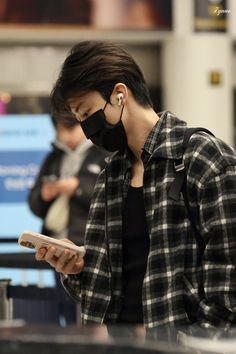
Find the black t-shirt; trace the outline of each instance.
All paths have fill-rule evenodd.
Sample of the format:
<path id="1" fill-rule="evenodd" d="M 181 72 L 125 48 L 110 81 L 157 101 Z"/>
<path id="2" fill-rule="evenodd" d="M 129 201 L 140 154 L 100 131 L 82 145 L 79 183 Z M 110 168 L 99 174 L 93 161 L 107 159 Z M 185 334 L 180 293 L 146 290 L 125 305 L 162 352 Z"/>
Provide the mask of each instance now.
<path id="1" fill-rule="evenodd" d="M 123 248 L 123 281 L 124 299 L 119 318 L 119 323 L 143 323 L 142 294 L 142 286 L 147 264 L 147 260 L 149 249 L 149 237 L 144 204 L 143 191 L 143 187 L 133 187 L 131 185 L 128 191 L 123 210 L 123 236 L 122 240 Z"/>

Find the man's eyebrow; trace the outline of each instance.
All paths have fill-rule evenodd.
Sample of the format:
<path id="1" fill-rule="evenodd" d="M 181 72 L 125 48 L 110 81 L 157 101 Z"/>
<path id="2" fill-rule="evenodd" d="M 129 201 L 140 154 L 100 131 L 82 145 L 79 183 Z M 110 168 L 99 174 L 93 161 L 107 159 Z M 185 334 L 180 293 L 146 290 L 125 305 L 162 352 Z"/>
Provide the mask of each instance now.
<path id="1" fill-rule="evenodd" d="M 80 107 L 84 104 L 84 101 L 81 102 L 75 105 L 72 104 L 71 109 L 75 110 L 75 112 L 78 112 Z"/>

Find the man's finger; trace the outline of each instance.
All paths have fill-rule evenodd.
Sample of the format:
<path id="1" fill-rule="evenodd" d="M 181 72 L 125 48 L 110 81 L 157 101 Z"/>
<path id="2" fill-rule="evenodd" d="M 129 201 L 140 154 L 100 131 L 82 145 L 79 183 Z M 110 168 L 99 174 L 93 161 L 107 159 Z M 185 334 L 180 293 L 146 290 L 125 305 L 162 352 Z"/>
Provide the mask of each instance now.
<path id="1" fill-rule="evenodd" d="M 47 251 L 47 249 L 45 248 L 41 248 L 36 252 L 35 256 L 36 260 L 41 261 L 39 260 L 44 260 L 44 257 Z"/>

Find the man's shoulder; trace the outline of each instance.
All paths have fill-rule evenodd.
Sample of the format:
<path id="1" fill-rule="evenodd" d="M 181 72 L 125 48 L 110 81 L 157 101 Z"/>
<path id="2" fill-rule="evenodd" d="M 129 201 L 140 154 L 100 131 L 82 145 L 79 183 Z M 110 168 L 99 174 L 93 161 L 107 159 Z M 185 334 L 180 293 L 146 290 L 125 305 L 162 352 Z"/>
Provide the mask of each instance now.
<path id="1" fill-rule="evenodd" d="M 58 160 L 59 162 L 60 160 L 64 154 L 64 152 L 56 147 L 53 146 L 51 150 L 48 153 L 45 158 L 45 160 L 50 161 L 48 162 L 54 161 L 54 162 Z"/>
<path id="2" fill-rule="evenodd" d="M 207 133 L 198 131 L 191 137 L 184 155 L 184 159 L 187 170 L 195 176 L 195 177 L 203 179 L 206 175 L 209 179 L 211 175 L 214 176 L 221 173 L 229 166 L 236 166 L 236 153 L 235 149 L 228 144 L 217 137 L 211 135 Z"/>
<path id="3" fill-rule="evenodd" d="M 187 148 L 186 153 L 193 154 L 196 156 L 201 156 L 205 157 L 210 161 L 216 159 L 216 158 L 223 162 L 227 164 L 236 164 L 236 150 L 231 146 L 224 141 L 217 137 L 211 135 L 205 132 L 198 131 L 191 137 Z"/>

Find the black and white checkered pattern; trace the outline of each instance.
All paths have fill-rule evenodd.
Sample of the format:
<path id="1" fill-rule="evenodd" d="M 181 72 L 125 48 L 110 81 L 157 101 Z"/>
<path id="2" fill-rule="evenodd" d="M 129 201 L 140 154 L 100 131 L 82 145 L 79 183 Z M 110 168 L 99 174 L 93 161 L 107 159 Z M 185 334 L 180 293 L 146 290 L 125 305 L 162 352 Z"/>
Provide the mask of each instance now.
<path id="1" fill-rule="evenodd" d="M 183 198 L 177 201 L 168 198 L 168 191 L 174 179 L 174 161 L 182 158 L 182 145 L 184 132 L 187 124 L 166 110 L 161 115 L 159 121 L 150 133 L 144 147 L 142 157 L 145 169 L 143 190 L 150 241 L 150 249 L 143 286 L 143 306 L 145 326 L 149 328 L 165 325 L 184 325 L 196 320 L 204 320 L 216 325 L 235 321 L 236 305 L 236 155 L 234 150 L 222 141 L 203 132 L 197 132 L 191 137 L 184 158 L 187 176 L 187 194 L 192 213 L 195 217 L 196 226 L 206 243 L 204 254 L 200 254 L 191 226 Z M 82 318 L 84 323 L 116 322 L 122 302 L 122 204 L 130 182 L 131 174 L 131 165 L 129 152 L 114 154 L 104 171 L 99 176 L 90 210 L 85 241 L 86 250 L 85 269 L 81 275 L 68 277 L 64 282 L 69 294 L 82 303 Z"/>

